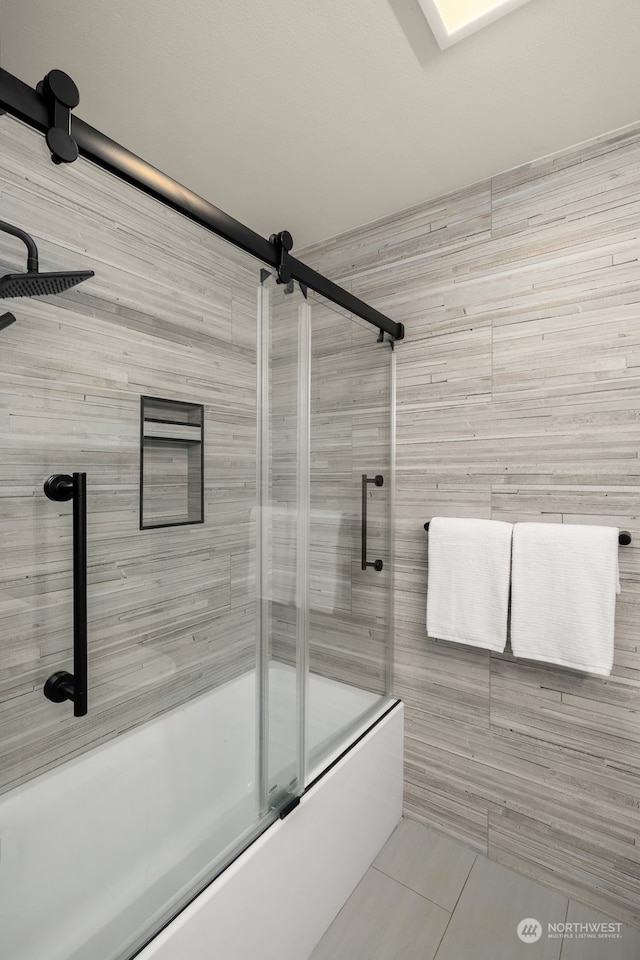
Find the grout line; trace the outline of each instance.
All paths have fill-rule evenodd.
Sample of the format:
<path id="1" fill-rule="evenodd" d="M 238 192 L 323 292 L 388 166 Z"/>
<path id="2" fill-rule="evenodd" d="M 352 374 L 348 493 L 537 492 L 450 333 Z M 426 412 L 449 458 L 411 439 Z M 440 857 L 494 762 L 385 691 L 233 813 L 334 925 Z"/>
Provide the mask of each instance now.
<path id="1" fill-rule="evenodd" d="M 423 894 L 394 877 L 379 868 L 372 865 L 372 868 L 390 880 L 417 895 L 428 902 L 451 915 L 452 911 L 427 897 Z"/>
<path id="2" fill-rule="evenodd" d="M 562 960 L 562 955 L 564 951 L 565 938 L 563 932 L 563 935 L 560 946 L 560 951 L 558 956 L 558 960 Z M 566 925 L 567 920 L 569 907 L 570 899 L 571 898 L 567 897 L 567 905 L 565 913 L 565 917 L 564 920 Z"/>
<path id="3" fill-rule="evenodd" d="M 490 831 L 490 812 L 487 807 L 486 814 L 486 851 L 485 855 L 487 859 L 490 859 L 489 853 Z M 491 732 L 491 700 L 489 700 L 489 729 Z M 491 684 L 491 661 L 490 663 L 489 669 L 490 671 L 490 686 Z"/>
<path id="4" fill-rule="evenodd" d="M 433 960 L 437 960 L 437 956 L 443 943 L 445 937 L 452 918 L 454 914 L 451 914 L 436 948 L 436 950 L 433 956 Z"/>
<path id="5" fill-rule="evenodd" d="M 453 909 L 451 912 L 453 916 L 453 913 L 458 905 L 461 896 L 463 891 L 466 886 L 471 872 L 477 860 L 478 856 L 476 853 L 473 860 L 466 878 L 462 886 L 459 894 Z"/>
<path id="6" fill-rule="evenodd" d="M 450 924 L 458 905 L 460 899 L 465 888 L 474 865 L 475 865 L 478 855 L 476 854 L 470 868 L 466 878 L 463 884 L 453 909 L 451 912 L 450 917 L 440 939 L 434 955 L 433 960 L 437 960 L 437 955 L 442 945 Z"/>

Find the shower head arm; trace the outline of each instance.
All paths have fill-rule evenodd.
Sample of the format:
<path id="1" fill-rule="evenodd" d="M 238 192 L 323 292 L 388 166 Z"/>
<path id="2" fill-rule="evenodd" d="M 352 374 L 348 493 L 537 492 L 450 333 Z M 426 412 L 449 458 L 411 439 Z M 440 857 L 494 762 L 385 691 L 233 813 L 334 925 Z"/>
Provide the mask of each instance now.
<path id="1" fill-rule="evenodd" d="M 32 238 L 25 232 L 19 228 L 6 222 L 0 220 L 0 231 L 13 235 L 24 242 L 27 248 L 27 270 L 30 272 L 38 272 L 39 268 L 38 253 L 36 245 Z"/>

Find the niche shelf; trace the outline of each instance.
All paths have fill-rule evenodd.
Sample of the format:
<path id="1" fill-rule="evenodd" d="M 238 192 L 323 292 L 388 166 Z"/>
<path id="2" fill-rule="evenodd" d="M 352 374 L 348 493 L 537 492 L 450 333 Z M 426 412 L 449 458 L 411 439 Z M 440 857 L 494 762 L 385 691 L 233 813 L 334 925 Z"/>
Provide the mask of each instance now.
<path id="1" fill-rule="evenodd" d="M 200 404 L 147 396 L 141 396 L 140 469 L 140 530 L 204 522 L 203 446 L 204 436 L 204 406 Z"/>

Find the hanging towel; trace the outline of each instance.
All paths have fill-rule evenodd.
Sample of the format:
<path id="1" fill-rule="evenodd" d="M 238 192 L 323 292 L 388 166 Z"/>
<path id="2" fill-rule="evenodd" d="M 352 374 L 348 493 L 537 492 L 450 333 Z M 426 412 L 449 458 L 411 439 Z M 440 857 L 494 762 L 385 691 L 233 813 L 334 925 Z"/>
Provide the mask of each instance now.
<path id="1" fill-rule="evenodd" d="M 430 521 L 428 551 L 427 633 L 433 637 L 502 652 L 506 646 L 512 524 L 500 521 L 436 517 Z"/>
<path id="2" fill-rule="evenodd" d="M 544 661 L 603 676 L 610 675 L 613 663 L 615 600 L 619 588 L 618 571 L 618 529 L 611 527 L 557 524 L 519 523 L 514 526 L 513 545 L 511 620 L 511 646 L 515 657 Z"/>

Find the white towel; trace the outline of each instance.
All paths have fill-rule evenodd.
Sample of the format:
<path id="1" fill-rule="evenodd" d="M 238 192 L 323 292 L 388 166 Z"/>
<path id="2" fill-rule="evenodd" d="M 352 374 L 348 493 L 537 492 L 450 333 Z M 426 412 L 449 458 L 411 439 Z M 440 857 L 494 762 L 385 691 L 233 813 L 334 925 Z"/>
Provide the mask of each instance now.
<path id="1" fill-rule="evenodd" d="M 503 652 L 506 644 L 512 524 L 499 521 L 437 517 L 432 519 L 429 526 L 428 557 L 427 633 L 433 637 Z"/>
<path id="2" fill-rule="evenodd" d="M 515 657 L 544 661 L 603 676 L 609 676 L 613 663 L 615 600 L 619 588 L 618 573 L 618 529 L 610 527 L 556 524 L 519 523 L 514 526 L 513 546 L 511 621 L 511 646 Z"/>

